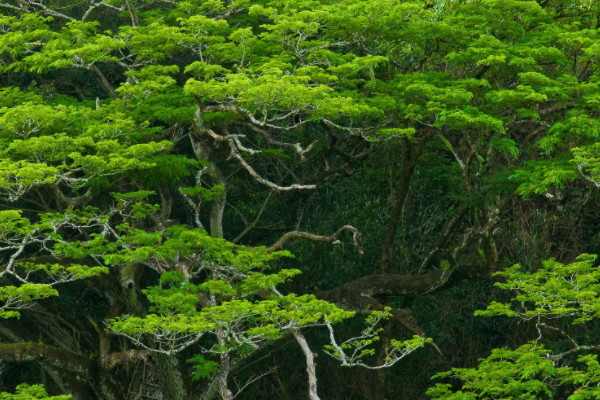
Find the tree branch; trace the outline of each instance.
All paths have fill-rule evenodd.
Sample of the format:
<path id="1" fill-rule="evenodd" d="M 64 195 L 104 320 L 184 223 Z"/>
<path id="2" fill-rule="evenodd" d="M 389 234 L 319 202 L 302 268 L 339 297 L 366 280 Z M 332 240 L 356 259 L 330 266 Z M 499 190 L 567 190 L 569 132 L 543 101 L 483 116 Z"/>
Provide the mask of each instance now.
<path id="1" fill-rule="evenodd" d="M 136 10 L 131 0 L 125 0 L 126 6 L 130 15 L 132 27 L 135 28 L 139 26 L 139 22 Z"/>
<path id="2" fill-rule="evenodd" d="M 118 97 L 112 85 L 105 76 L 99 68 L 96 65 L 92 64 L 86 68 L 95 75 L 101 85 L 105 90 L 108 95 L 112 98 L 116 98 Z"/>
<path id="3" fill-rule="evenodd" d="M 295 143 L 283 142 L 273 139 L 265 130 L 261 129 L 254 125 L 249 123 L 241 123 L 241 125 L 250 129 L 260 134 L 264 138 L 267 143 L 282 147 L 287 147 L 292 149 L 303 159 L 305 158 L 305 154 L 310 151 L 317 142 L 316 140 L 314 141 L 305 148 L 301 147 L 300 143 Z"/>
<path id="4" fill-rule="evenodd" d="M 294 328 L 295 329 L 290 329 L 290 331 L 300 346 L 305 356 L 306 360 L 306 368 L 308 375 L 308 388 L 309 396 L 310 400 L 320 400 L 320 399 L 317 393 L 317 379 L 315 370 L 314 355 L 307 342 L 303 334 L 298 329 Z"/>
<path id="5" fill-rule="evenodd" d="M 458 210 L 446 225 L 437 240 L 434 246 L 426 256 L 423 260 L 419 269 L 419 273 L 424 272 L 430 265 L 434 259 L 434 257 L 438 254 L 458 225 L 463 219 L 466 214 L 467 209 L 463 207 Z"/>
<path id="6" fill-rule="evenodd" d="M 252 222 L 244 228 L 244 229 L 237 237 L 232 240 L 232 243 L 237 243 L 251 230 L 255 227 L 259 220 L 271 197 L 273 192 L 269 192 L 269 193 L 265 200 L 262 204 L 253 222 Z"/>
<path id="7" fill-rule="evenodd" d="M 142 350 L 133 349 L 125 351 L 119 352 L 114 352 L 110 354 L 106 361 L 106 367 L 111 368 L 121 365 L 127 362 L 142 360 L 148 365 L 152 364 L 151 363 L 151 357 L 152 352 L 149 350 Z"/>
<path id="8" fill-rule="evenodd" d="M 284 234 L 272 245 L 268 249 L 269 252 L 273 252 L 282 249 L 285 243 L 291 239 L 300 238 L 318 242 L 322 242 L 331 243 L 338 239 L 339 236 L 346 230 L 353 233 L 353 242 L 355 247 L 360 254 L 364 254 L 360 245 L 361 233 L 354 227 L 350 225 L 344 225 L 331 235 L 330 236 L 318 235 L 306 232 L 298 231 L 291 231 Z"/>
<path id="9" fill-rule="evenodd" d="M 24 362 L 33 361 L 38 361 L 62 370 L 77 373 L 89 374 L 94 363 L 88 358 L 72 352 L 52 346 L 45 345 L 32 342 L 21 342 L 19 343 L 0 343 L 0 361 Z"/>
<path id="10" fill-rule="evenodd" d="M 411 145 L 407 140 L 405 140 L 403 164 L 400 178 L 394 196 L 396 200 L 389 218 L 384 235 L 381 262 L 381 272 L 385 274 L 391 272 L 392 259 L 393 255 L 393 248 L 394 241 L 400 220 L 407 198 L 413 172 L 428 140 L 434 135 L 434 132 L 429 132 L 419 139 L 419 141 L 416 146 Z"/>
<path id="11" fill-rule="evenodd" d="M 43 14 L 52 16 L 64 19 L 71 21 L 75 20 L 75 19 L 67 15 L 58 12 L 44 5 L 40 2 L 29 1 L 29 5 L 35 6 L 39 8 Z"/>
<path id="12" fill-rule="evenodd" d="M 341 307 L 359 312 L 364 312 L 381 307 L 380 300 L 397 297 L 418 297 L 452 287 L 467 282 L 488 278 L 495 270 L 495 265 L 490 265 L 483 269 L 481 263 L 477 263 L 443 268 L 423 274 L 412 275 L 392 274 L 379 274 L 362 277 L 332 289 L 318 293 L 317 297 L 335 303 Z"/>
<path id="13" fill-rule="evenodd" d="M 317 186 L 313 184 L 307 185 L 298 184 L 294 184 L 287 186 L 281 186 L 274 183 L 264 178 L 257 173 L 246 161 L 242 156 L 237 147 L 233 141 L 229 141 L 231 152 L 231 157 L 236 158 L 253 178 L 260 183 L 271 188 L 276 191 L 306 190 L 311 190 L 316 189 Z"/>

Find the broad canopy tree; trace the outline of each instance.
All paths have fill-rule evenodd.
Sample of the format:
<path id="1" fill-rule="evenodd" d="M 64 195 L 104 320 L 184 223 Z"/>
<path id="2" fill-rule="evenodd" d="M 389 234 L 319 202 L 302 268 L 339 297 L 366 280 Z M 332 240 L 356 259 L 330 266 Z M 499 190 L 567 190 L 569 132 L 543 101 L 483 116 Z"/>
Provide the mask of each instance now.
<path id="1" fill-rule="evenodd" d="M 107 0 L 76 2 L 0 1 L 0 69 L 0 203 L 0 362 L 34 364 L 52 387 L 78 398 L 232 398 L 231 377 L 249 354 L 260 353 L 268 342 L 290 336 L 296 339 L 306 357 L 309 398 L 318 399 L 313 350 L 302 332 L 319 325 L 331 338 L 324 351 L 347 366 L 358 365 L 374 368 L 392 365 L 428 342 L 435 344 L 411 310 L 416 299 L 471 281 L 484 279 L 521 259 L 511 247 L 511 227 L 523 203 L 535 201 L 560 217 L 567 195 L 579 209 L 595 199 L 600 179 L 600 126 L 598 120 L 600 47 L 598 6 L 593 2 L 495 0 L 451 1 L 352 0 L 338 1 Z M 328 246 L 352 245 L 361 269 L 333 284 L 294 285 L 292 278 L 311 267 L 290 257 L 301 242 Z M 318 206 L 318 196 L 352 180 L 358 191 L 378 190 L 385 203 L 359 204 L 352 196 L 338 200 L 343 206 Z M 417 191 L 436 208 L 432 226 L 409 226 L 419 219 L 408 214 Z M 354 336 L 335 325 L 354 315 L 367 316 L 363 332 Z M 399 238 L 412 229 L 421 230 L 423 239 L 409 255 Z M 356 223 L 353 216 L 378 206 L 383 218 Z M 311 222 L 314 210 L 336 216 L 339 225 Z M 404 333 L 379 328 L 390 317 L 406 328 Z M 578 304 L 599 294 L 594 289 L 571 301 Z M 525 302 L 538 302 L 534 289 L 542 284 L 539 276 Z M 496 304 L 489 313 L 516 316 Z M 449 386 L 437 386 L 432 395 L 449 395 Z M 385 376 L 380 374 L 380 398 L 386 397 Z M 573 385 L 585 385 L 584 379 L 572 378 Z M 591 371 L 597 361 L 584 357 Z M 22 392 L 39 388 L 20 386 Z"/>

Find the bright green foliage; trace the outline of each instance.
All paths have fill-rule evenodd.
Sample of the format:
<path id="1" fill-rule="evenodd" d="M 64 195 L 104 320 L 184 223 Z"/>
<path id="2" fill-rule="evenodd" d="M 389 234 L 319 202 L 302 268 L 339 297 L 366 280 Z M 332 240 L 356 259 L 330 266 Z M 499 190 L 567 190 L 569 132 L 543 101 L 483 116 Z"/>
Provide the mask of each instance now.
<path id="1" fill-rule="evenodd" d="M 489 357 L 481 361 L 477 368 L 471 369 L 457 369 L 437 375 L 433 378 L 443 378 L 450 377 L 459 379 L 465 382 L 460 391 L 452 392 L 450 384 L 437 384 L 435 388 L 429 389 L 428 394 L 435 399 L 505 399 L 532 400 L 552 395 L 549 379 L 553 378 L 557 379 L 559 372 L 552 361 L 547 356 L 547 351 L 543 346 L 528 344 L 515 350 L 503 349 L 495 349 Z"/>
<path id="2" fill-rule="evenodd" d="M 450 384 L 437 384 L 427 392 L 431 398 L 440 400 L 487 399 L 520 399 L 559 398 L 554 395 L 557 391 L 569 390 L 568 400 L 586 400 L 597 399 L 600 394 L 598 386 L 600 379 L 600 370 L 596 355 L 589 355 L 583 356 L 578 359 L 575 367 L 566 367 L 559 364 L 556 357 L 540 344 L 531 343 L 522 346 L 514 350 L 504 349 L 494 349 L 491 355 L 485 359 L 481 360 L 477 368 L 457 368 L 434 376 L 435 379 L 448 378 L 458 379 L 464 382 L 460 390 L 453 391 Z"/>
<path id="3" fill-rule="evenodd" d="M 49 285 L 27 283 L 17 287 L 13 286 L 4 286 L 0 287 L 0 301 L 4 302 L 0 310 L 0 318 L 20 317 L 20 312 L 12 310 L 24 307 L 28 303 L 37 299 L 58 295 L 57 291 Z"/>
<path id="4" fill-rule="evenodd" d="M 330 334 L 331 345 L 326 345 L 325 350 L 326 354 L 340 361 L 342 366 L 360 366 L 372 369 L 378 369 L 388 367 L 393 365 L 415 350 L 432 341 L 414 334 L 413 338 L 403 341 L 392 339 L 389 345 L 385 350 L 385 356 L 382 364 L 373 366 L 367 365 L 367 360 L 371 357 L 376 355 L 374 344 L 380 340 L 380 333 L 384 330 L 378 325 L 383 321 L 391 318 L 390 308 L 386 308 L 385 310 L 372 312 L 365 320 L 367 327 L 363 330 L 359 336 L 348 339 L 339 345 L 335 339 L 331 324 L 327 324 Z"/>
<path id="5" fill-rule="evenodd" d="M 14 394 L 4 392 L 0 393 L 0 399 L 5 400 L 28 400 L 32 399 L 47 400 L 65 400 L 72 399 L 72 395 L 49 396 L 45 390 L 43 385 L 32 385 L 22 384 L 17 386 Z"/>
<path id="6" fill-rule="evenodd" d="M 504 290 L 510 290 L 517 294 L 509 304 L 495 302 L 491 303 L 485 311 L 478 311 L 475 315 L 490 316 L 504 315 L 525 320 L 537 318 L 549 319 L 563 317 L 574 317 L 573 323 L 582 323 L 600 316 L 600 269 L 594 264 L 597 256 L 584 254 L 578 257 L 576 262 L 568 264 L 562 264 L 553 259 L 544 261 L 543 267 L 532 273 L 525 272 L 519 264 L 495 274 L 504 278 L 507 282 L 498 282 L 494 284 Z"/>
<path id="7" fill-rule="evenodd" d="M 78 264 L 38 264 L 31 262 L 16 262 L 18 256 L 29 244 L 48 245 L 53 241 L 61 241 L 61 236 L 56 233 L 58 226 L 54 224 L 58 220 L 43 219 L 38 223 L 33 223 L 27 218 L 21 216 L 22 212 L 15 210 L 0 211 L 0 243 L 4 250 L 13 250 L 16 256 L 11 257 L 4 270 L 0 272 L 0 276 L 10 276 L 16 279 L 20 286 L 10 285 L 0 286 L 0 318 L 20 317 L 19 309 L 30 306 L 32 301 L 58 295 L 54 285 L 97 276 L 107 273 L 108 269 L 102 266 L 90 266 Z M 36 283 L 35 279 L 43 275 L 52 283 Z M 85 222 L 85 216 L 80 219 Z"/>
<path id="8" fill-rule="evenodd" d="M 118 254 L 104 256 L 108 263 L 141 262 L 146 258 L 179 256 L 202 260 L 195 270 L 173 271 L 165 272 L 161 277 L 160 286 L 149 287 L 143 291 L 152 304 L 148 311 L 152 313 L 142 317 L 124 315 L 111 321 L 111 329 L 114 333 L 126 335 L 144 346 L 144 339 L 150 339 L 159 345 L 158 350 L 170 353 L 181 351 L 198 341 L 203 335 L 208 334 L 218 338 L 206 351 L 214 353 L 241 352 L 248 348 L 254 349 L 264 340 L 280 338 L 289 329 L 338 322 L 355 314 L 338 308 L 332 304 L 309 295 L 299 296 L 292 294 L 280 297 L 273 294 L 266 300 L 258 299 L 257 295 L 270 292 L 301 271 L 284 268 L 272 274 L 265 273 L 270 267 L 268 263 L 290 253 L 284 251 L 268 253 L 264 247 L 250 248 L 234 245 L 222 239 L 210 237 L 203 230 L 190 230 L 183 227 L 172 226 L 169 230 L 170 235 L 161 243 L 162 238 L 154 238 L 149 234 L 142 231 L 136 231 L 122 238 L 127 249 Z M 211 274 L 213 278 L 198 285 L 189 282 L 189 276 L 201 272 Z"/>
<path id="9" fill-rule="evenodd" d="M 214 361 L 208 360 L 202 355 L 199 354 L 194 357 L 189 359 L 188 362 L 194 364 L 194 371 L 192 375 L 194 380 L 205 379 L 210 378 L 214 373 L 218 371 L 219 367 L 219 363 Z"/>
<path id="10" fill-rule="evenodd" d="M 218 375 L 226 387 L 230 367 L 269 341 L 306 327 L 328 327 L 332 344 L 326 351 L 347 366 L 388 367 L 430 341 L 419 335 L 376 351 L 382 323 L 392 315 L 385 306 L 418 304 L 415 300 L 468 280 L 520 261 L 514 234 L 529 216 L 525 205 L 551 213 L 558 221 L 564 199 L 582 194 L 567 222 L 592 236 L 599 230 L 584 207 L 600 183 L 600 43 L 598 2 L 590 0 L 177 0 L 64 1 L 4 0 L 0 2 L 0 198 L 0 318 L 19 317 L 40 330 L 2 330 L 0 343 L 48 341 L 62 369 L 73 358 L 82 362 L 53 376 L 57 387 L 83 387 L 77 396 L 105 399 L 144 396 L 180 400 Z M 481 315 L 501 315 L 536 322 L 542 332 L 556 319 L 572 330 L 585 326 L 599 314 L 598 274 L 589 255 L 567 265 L 551 260 L 533 274 L 516 265 L 499 274 L 507 280 L 498 287 L 516 292 L 511 303 L 492 303 Z M 547 397 L 555 388 L 544 379 L 572 385 L 580 396 L 595 396 L 587 382 L 597 383 L 595 358 L 583 355 L 577 375 L 554 361 L 560 349 L 538 343 L 515 350 L 498 350 L 476 370 L 457 370 L 449 375 L 473 383 L 455 395 L 448 386 L 437 386 L 437 396 L 519 398 Z M 367 315 L 367 329 L 338 345 L 332 327 L 355 314 L 323 300 L 328 297 Z M 348 256 L 339 227 L 351 224 L 357 248 L 360 231 L 367 231 L 365 257 L 358 261 Z M 309 240 L 336 245 L 321 260 L 313 251 L 291 243 Z M 332 290 L 362 275 L 372 287 L 352 286 L 357 293 Z M 531 256 L 537 261 L 556 255 L 555 242 Z M 422 331 L 407 308 L 407 319 L 395 318 L 415 333 Z M 286 269 L 284 246 L 296 246 L 299 255 Z M 199 353 L 190 365 L 164 362 Z"/>
<path id="11" fill-rule="evenodd" d="M 561 327 L 560 319 L 564 319 L 573 324 L 585 323 L 599 316 L 599 274 L 595 255 L 583 254 L 573 263 L 563 264 L 553 259 L 544 262 L 543 267 L 533 272 L 525 272 L 519 264 L 498 273 L 505 281 L 495 285 L 516 295 L 507 303 L 492 302 L 486 310 L 476 312 L 476 316 L 504 316 L 518 318 L 522 320 L 536 320 L 539 338 L 514 350 L 505 348 L 492 350 L 491 356 L 481 360 L 476 368 L 456 368 L 437 375 L 433 378 L 454 378 L 463 382 L 459 390 L 453 390 L 453 385 L 439 383 L 427 392 L 433 399 L 524 399 L 553 398 L 555 393 L 569 391 L 569 400 L 597 399 L 599 395 L 600 368 L 595 354 L 580 355 L 575 363 L 570 353 L 593 351 L 599 347 L 592 343 L 580 344 Z M 558 333 L 567 339 L 571 348 L 567 350 L 559 350 L 559 345 L 548 343 L 556 349 L 541 344 L 545 332 L 552 333 L 551 338 Z"/>

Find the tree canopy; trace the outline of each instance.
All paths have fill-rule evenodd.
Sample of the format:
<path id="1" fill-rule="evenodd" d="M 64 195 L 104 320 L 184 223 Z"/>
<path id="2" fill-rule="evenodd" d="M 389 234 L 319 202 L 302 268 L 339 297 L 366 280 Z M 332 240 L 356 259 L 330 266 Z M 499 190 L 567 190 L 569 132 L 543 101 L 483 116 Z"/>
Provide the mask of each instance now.
<path id="1" fill-rule="evenodd" d="M 0 348 L 1 398 L 79 399 L 298 398 L 424 398 L 471 399 L 598 398 L 599 366 L 595 355 L 600 345 L 596 320 L 600 312 L 597 263 L 600 171 L 600 6 L 592 0 L 274 0 L 96 0 L 74 1 L 0 0 Z"/>

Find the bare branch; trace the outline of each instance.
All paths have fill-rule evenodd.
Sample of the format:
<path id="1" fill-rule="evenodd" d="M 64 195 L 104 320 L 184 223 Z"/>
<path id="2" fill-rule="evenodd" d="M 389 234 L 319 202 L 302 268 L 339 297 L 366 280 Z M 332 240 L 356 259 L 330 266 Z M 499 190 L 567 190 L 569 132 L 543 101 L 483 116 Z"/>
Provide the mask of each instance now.
<path id="1" fill-rule="evenodd" d="M 0 3 L 0 7 L 2 7 L 11 9 L 22 12 L 25 10 L 21 7 L 16 7 L 16 6 L 4 3 Z"/>
<path id="2" fill-rule="evenodd" d="M 187 203 L 194 211 L 194 220 L 197 226 L 198 227 L 204 230 L 206 230 L 203 225 L 200 219 L 200 204 L 196 204 L 193 200 L 182 191 L 182 188 L 177 189 L 181 195 Z"/>
<path id="3" fill-rule="evenodd" d="M 418 272 L 421 273 L 425 271 L 429 267 L 433 260 L 435 256 L 439 253 L 441 248 L 442 248 L 454 231 L 457 226 L 463 219 L 466 214 L 467 209 L 464 207 L 458 210 L 454 215 L 448 222 L 444 228 L 442 232 L 438 238 L 434 246 L 423 260 L 420 267 Z"/>
<path id="4" fill-rule="evenodd" d="M 232 398 L 236 398 L 241 392 L 251 384 L 262 378 L 267 375 L 273 372 L 273 370 L 270 370 L 260 375 L 254 377 L 250 379 L 241 387 L 240 388 L 238 383 L 238 389 L 236 393 Z"/>
<path id="5" fill-rule="evenodd" d="M 324 242 L 331 243 L 337 240 L 340 235 L 345 231 L 349 231 L 353 233 L 353 241 L 355 247 L 360 254 L 364 253 L 360 245 L 361 233 L 354 227 L 350 225 L 344 225 L 331 235 L 329 236 L 318 235 L 306 232 L 298 231 L 291 231 L 286 233 L 272 245 L 268 249 L 269 252 L 273 252 L 282 249 L 284 244 L 291 239 L 300 238 L 318 242 Z"/>
<path id="6" fill-rule="evenodd" d="M 233 141 L 229 141 L 231 152 L 230 157 L 236 158 L 254 179 L 260 183 L 271 188 L 276 191 L 306 190 L 311 190 L 316 189 L 317 186 L 314 184 L 305 185 L 299 184 L 294 184 L 287 186 L 281 186 L 274 183 L 264 178 L 257 173 L 246 161 L 242 156 L 239 150 Z"/>
<path id="7" fill-rule="evenodd" d="M 112 85 L 105 76 L 99 68 L 93 64 L 90 64 L 87 68 L 88 70 L 94 74 L 108 95 L 112 98 L 116 98 L 118 97 Z"/>
<path id="8" fill-rule="evenodd" d="M 253 222 L 246 226 L 244 230 L 235 238 L 232 241 L 232 243 L 238 243 L 248 232 L 254 228 L 260 219 L 261 216 L 265 208 L 271 197 L 273 192 L 269 192 L 269 193 L 258 212 L 256 217 Z"/>
<path id="9" fill-rule="evenodd" d="M 32 6 L 38 8 L 41 13 L 47 15 L 53 16 L 71 21 L 76 20 L 69 16 L 56 11 L 46 6 L 42 2 L 30 1 L 25 2 L 20 2 L 21 7 L 19 7 L 5 3 L 0 3 L 0 7 L 8 8 L 22 12 L 32 11 L 27 9 L 27 6 Z"/>
<path id="10" fill-rule="evenodd" d="M 106 0 L 103 0 L 96 3 L 90 2 L 92 3 L 86 11 L 82 17 L 81 20 L 83 22 L 87 21 L 87 20 L 95 9 L 100 7 L 103 6 L 114 9 L 114 10 L 119 11 L 119 12 L 123 10 L 123 8 L 117 7 L 106 3 Z"/>
<path id="11" fill-rule="evenodd" d="M 88 357 L 74 353 L 52 346 L 30 342 L 22 342 L 18 343 L 0 343 L 0 361 L 11 361 L 16 362 L 35 361 L 39 361 L 64 371 L 79 373 L 89 374 L 93 365 L 93 361 Z"/>
<path id="12" fill-rule="evenodd" d="M 221 105 L 213 105 L 205 107 L 203 111 L 232 111 L 237 112 L 243 114 L 254 124 L 263 127 L 287 131 L 293 130 L 311 121 L 306 119 L 292 125 L 286 126 L 278 126 L 267 122 L 271 120 L 261 120 L 257 119 L 255 115 L 250 111 L 239 106 L 231 105 L 219 104 Z"/>
<path id="13" fill-rule="evenodd" d="M 132 27 L 136 28 L 139 24 L 137 13 L 133 4 L 131 0 L 125 0 L 126 6 L 130 15 Z"/>
<path id="14" fill-rule="evenodd" d="M 48 15 L 64 19 L 71 21 L 73 21 L 76 19 L 69 16 L 56 11 L 46 6 L 40 2 L 30 1 L 29 4 L 33 6 L 38 7 L 43 14 Z"/>
<path id="15" fill-rule="evenodd" d="M 7 273 L 12 275 L 22 282 L 26 282 L 27 281 L 20 277 L 14 272 L 13 268 L 17 259 L 21 254 L 31 239 L 31 235 L 27 235 L 23 237 L 23 238 L 19 246 L 16 246 L 17 250 L 16 252 L 12 254 L 6 267 L 1 273 L 0 271 L 0 277 Z"/>

